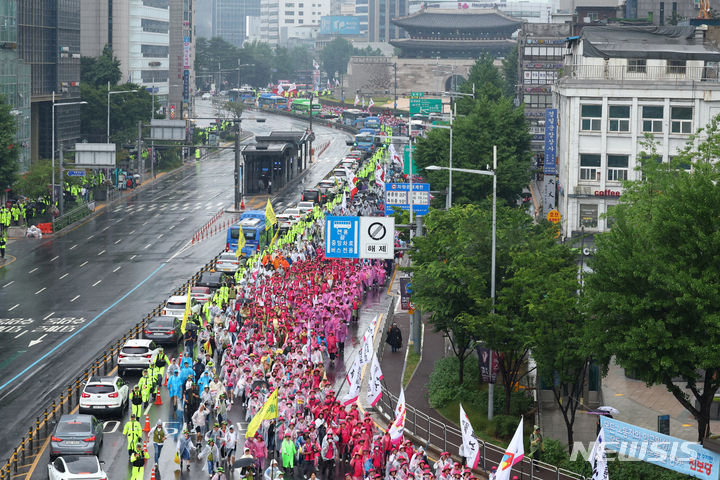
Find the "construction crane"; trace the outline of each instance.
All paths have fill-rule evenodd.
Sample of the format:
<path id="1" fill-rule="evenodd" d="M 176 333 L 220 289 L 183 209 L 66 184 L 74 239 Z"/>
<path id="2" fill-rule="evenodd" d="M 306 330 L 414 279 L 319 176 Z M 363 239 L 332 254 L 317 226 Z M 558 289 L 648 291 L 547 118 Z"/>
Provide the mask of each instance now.
<path id="1" fill-rule="evenodd" d="M 698 14 L 698 18 L 701 19 L 711 19 L 712 17 L 710 6 L 710 0 L 699 0 L 699 7 L 700 9 Z"/>

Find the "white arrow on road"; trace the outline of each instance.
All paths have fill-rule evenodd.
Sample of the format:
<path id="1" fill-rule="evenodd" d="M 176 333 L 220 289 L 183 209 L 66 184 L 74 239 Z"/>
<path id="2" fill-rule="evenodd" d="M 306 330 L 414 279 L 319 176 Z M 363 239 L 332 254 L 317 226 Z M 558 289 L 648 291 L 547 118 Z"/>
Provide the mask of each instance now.
<path id="1" fill-rule="evenodd" d="M 37 339 L 35 340 L 31 340 L 29 343 L 28 347 L 31 347 L 37 344 L 42 342 L 43 338 L 48 334 L 44 334 Z"/>

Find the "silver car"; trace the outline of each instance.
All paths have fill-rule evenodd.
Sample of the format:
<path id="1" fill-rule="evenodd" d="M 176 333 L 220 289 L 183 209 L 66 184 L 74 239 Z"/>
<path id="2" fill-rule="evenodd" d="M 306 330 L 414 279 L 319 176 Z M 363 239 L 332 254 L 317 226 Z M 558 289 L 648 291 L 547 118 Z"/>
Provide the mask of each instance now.
<path id="1" fill-rule="evenodd" d="M 241 258 L 235 256 L 235 254 L 231 252 L 224 252 L 217 259 L 215 267 L 217 271 L 222 272 L 229 272 L 233 273 L 237 271 L 240 267 L 241 263 Z"/>

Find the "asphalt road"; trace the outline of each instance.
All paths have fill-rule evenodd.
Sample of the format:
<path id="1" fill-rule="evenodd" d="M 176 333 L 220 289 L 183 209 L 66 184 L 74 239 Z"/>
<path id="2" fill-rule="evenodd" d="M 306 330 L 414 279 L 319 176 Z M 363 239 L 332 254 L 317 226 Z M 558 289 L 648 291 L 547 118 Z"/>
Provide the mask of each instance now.
<path id="1" fill-rule="evenodd" d="M 198 163 L 163 176 L 133 192 L 128 192 L 121 201 L 105 209 L 85 223 L 51 238 L 39 240 L 19 239 L 9 243 L 8 253 L 17 259 L 0 267 L 0 366 L 0 416 L 5 434 L 0 437 L 0 459 L 6 459 L 32 420 L 53 398 L 109 344 L 140 320 L 225 246 L 224 231 L 194 244 L 190 242 L 192 236 L 218 213 L 232 206 L 233 152 L 223 151 Z M 317 142 L 332 141 L 330 147 L 311 167 L 305 181 L 306 185 L 314 184 L 330 172 L 346 151 L 345 136 L 337 130 L 316 126 Z M 305 130 L 305 122 L 261 113 L 248 113 L 247 117 L 267 117 L 266 123 L 243 121 L 243 129 L 261 135 L 274 130 Z M 302 185 L 298 183 L 275 196 L 273 202 L 277 213 L 298 201 Z M 264 208 L 267 196 L 245 198 L 248 208 Z M 199 116 L 214 116 L 213 107 L 207 102 L 199 102 Z M 220 218 L 231 219 L 227 213 Z"/>

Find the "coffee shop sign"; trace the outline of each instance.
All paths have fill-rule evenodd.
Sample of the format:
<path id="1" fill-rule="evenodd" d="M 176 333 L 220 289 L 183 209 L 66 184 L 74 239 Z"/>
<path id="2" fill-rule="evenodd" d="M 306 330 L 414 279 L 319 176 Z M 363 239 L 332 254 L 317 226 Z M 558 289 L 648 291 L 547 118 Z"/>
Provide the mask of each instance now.
<path id="1" fill-rule="evenodd" d="M 621 193 L 620 191 L 615 191 L 608 189 L 604 190 L 595 190 L 594 193 L 595 196 L 609 196 L 618 197 L 622 194 Z"/>

